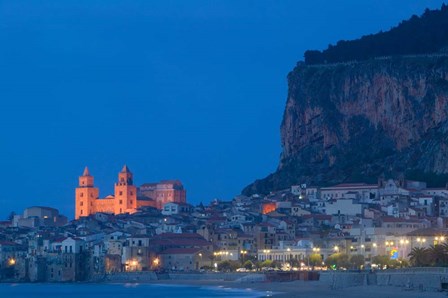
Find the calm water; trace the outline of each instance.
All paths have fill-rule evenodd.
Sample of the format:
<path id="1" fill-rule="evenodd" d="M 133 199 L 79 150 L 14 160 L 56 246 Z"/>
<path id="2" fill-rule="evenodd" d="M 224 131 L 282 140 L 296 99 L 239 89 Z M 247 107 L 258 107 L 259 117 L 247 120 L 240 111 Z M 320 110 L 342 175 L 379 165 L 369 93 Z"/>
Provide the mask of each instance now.
<path id="1" fill-rule="evenodd" d="M 112 298 L 121 297 L 132 298 L 149 297 L 153 298 L 172 297 L 180 297 L 184 298 L 197 297 L 199 298 L 204 297 L 231 297 L 235 298 L 239 297 L 243 298 L 250 297 L 264 297 L 263 293 L 257 292 L 250 289 L 233 289 L 213 287 L 180 286 L 170 285 L 125 284 L 0 284 L 0 298 L 27 298 L 36 297 L 91 298 Z"/>

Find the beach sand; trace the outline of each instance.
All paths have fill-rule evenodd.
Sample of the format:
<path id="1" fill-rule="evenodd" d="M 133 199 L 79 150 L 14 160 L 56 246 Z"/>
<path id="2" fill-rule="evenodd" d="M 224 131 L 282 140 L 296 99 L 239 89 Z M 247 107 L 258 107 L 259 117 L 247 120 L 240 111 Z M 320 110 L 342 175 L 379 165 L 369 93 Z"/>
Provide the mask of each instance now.
<path id="1" fill-rule="evenodd" d="M 417 289 L 413 290 L 406 290 L 400 287 L 384 286 L 364 286 L 350 287 L 342 289 L 332 289 L 328 286 L 316 281 L 270 282 L 246 283 L 227 281 L 215 281 L 193 280 L 184 281 L 180 280 L 168 280 L 154 282 L 154 284 L 162 284 L 202 286 L 214 286 L 230 288 L 246 289 L 250 289 L 261 292 L 267 297 L 286 298 L 286 297 L 335 298 L 419 298 L 447 297 L 447 292 L 424 292 Z"/>

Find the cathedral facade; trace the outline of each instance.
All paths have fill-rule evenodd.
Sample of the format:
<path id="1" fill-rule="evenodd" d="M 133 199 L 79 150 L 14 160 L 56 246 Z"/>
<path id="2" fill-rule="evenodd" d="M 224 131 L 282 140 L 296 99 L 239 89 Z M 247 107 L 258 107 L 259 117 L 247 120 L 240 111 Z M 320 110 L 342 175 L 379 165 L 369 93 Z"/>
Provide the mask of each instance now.
<path id="1" fill-rule="evenodd" d="M 129 168 L 125 165 L 118 175 L 118 180 L 114 186 L 114 195 L 110 195 L 104 198 L 99 198 L 99 189 L 94 186 L 94 177 L 90 175 L 89 169 L 86 167 L 82 176 L 79 177 L 79 185 L 76 189 L 75 194 L 75 219 L 100 212 L 115 214 L 130 213 L 135 213 L 139 207 L 153 207 L 161 209 L 164 204 L 170 202 L 175 202 L 186 203 L 186 192 L 179 180 L 168 180 L 157 183 L 145 183 L 139 188 L 133 184 L 133 175 Z"/>

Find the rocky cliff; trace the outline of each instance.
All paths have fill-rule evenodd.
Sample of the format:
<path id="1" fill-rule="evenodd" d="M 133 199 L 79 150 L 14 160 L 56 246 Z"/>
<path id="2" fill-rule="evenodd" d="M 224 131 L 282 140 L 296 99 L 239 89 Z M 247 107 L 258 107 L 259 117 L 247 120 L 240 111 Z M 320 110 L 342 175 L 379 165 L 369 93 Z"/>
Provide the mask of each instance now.
<path id="1" fill-rule="evenodd" d="M 448 171 L 448 56 L 443 54 L 416 56 L 386 57 L 356 62 L 320 65 L 298 64 L 288 76 L 289 91 L 281 128 L 281 139 L 283 150 L 278 170 L 264 179 L 256 181 L 243 190 L 244 194 L 263 193 L 288 187 L 293 184 L 302 183 L 318 185 L 325 185 L 343 182 L 376 181 L 379 175 L 404 173 L 408 178 L 427 180 L 430 185 L 445 183 Z"/>

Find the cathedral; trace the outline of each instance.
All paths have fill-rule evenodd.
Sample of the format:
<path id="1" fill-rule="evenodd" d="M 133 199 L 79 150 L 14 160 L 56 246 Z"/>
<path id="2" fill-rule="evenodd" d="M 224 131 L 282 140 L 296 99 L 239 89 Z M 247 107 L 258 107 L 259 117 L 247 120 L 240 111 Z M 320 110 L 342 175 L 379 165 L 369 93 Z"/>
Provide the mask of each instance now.
<path id="1" fill-rule="evenodd" d="M 138 188 L 133 183 L 133 175 L 127 166 L 125 165 L 118 175 L 118 180 L 115 184 L 114 189 L 114 196 L 110 195 L 103 198 L 99 198 L 99 189 L 94 186 L 94 177 L 90 175 L 89 168 L 85 168 L 82 176 L 79 177 L 79 185 L 76 189 L 75 194 L 75 219 L 93 214 L 99 212 L 115 214 L 130 213 L 135 213 L 139 207 L 153 207 L 161 209 L 165 203 L 172 202 L 186 203 L 186 192 L 181 182 L 177 180 L 167 180 L 156 183 L 146 183 Z"/>

